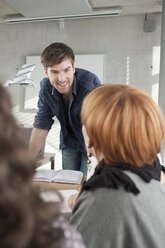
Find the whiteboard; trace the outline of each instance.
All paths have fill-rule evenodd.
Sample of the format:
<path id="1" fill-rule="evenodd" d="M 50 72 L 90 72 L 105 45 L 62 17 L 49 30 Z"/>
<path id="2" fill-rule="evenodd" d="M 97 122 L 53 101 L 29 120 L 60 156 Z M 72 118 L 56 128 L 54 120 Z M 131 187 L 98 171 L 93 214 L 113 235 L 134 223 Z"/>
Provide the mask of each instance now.
<path id="1" fill-rule="evenodd" d="M 36 84 L 36 88 L 25 88 L 25 98 L 24 107 L 22 108 L 29 109 L 36 109 L 37 107 L 39 88 L 40 90 L 40 82 L 45 76 L 43 66 L 41 63 L 41 59 L 40 56 L 26 56 L 26 63 L 29 64 L 35 64 L 36 66 L 31 75 L 31 79 L 33 79 L 35 84 Z M 104 82 L 104 54 L 78 54 L 76 55 L 75 56 L 75 67 L 82 68 L 90 71 L 96 74 L 102 83 Z"/>

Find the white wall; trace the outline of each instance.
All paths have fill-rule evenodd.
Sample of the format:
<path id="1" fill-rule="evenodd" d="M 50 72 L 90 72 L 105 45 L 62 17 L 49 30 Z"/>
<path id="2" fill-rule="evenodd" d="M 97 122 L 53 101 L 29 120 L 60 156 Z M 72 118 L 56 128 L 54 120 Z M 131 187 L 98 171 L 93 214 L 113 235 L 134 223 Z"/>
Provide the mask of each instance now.
<path id="1" fill-rule="evenodd" d="M 17 71 L 25 62 L 25 57 L 28 55 L 39 55 L 47 45 L 56 41 L 64 42 L 71 46 L 76 54 L 100 53 L 105 54 L 104 83 L 129 83 L 146 91 L 151 95 L 152 93 L 152 89 L 158 82 L 158 72 L 154 74 L 153 71 L 155 70 L 153 62 L 153 48 L 160 45 L 160 28 L 161 16 L 155 13 L 154 18 L 156 22 L 156 28 L 154 32 L 147 33 L 143 31 L 144 15 L 140 15 L 117 17 L 98 18 L 91 19 L 71 20 L 65 21 L 65 28 L 62 30 L 59 29 L 59 21 L 8 25 L 10 24 L 0 24 L 0 79 L 3 83 L 8 79 L 12 79 Z M 9 89 L 12 94 L 14 102 L 17 106 L 19 97 L 19 87 L 11 88 Z"/>

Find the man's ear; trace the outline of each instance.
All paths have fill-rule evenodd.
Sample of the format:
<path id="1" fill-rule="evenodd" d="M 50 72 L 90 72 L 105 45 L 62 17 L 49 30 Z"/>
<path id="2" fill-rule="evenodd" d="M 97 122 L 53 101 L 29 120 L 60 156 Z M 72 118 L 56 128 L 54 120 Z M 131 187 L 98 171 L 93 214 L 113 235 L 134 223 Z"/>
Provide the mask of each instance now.
<path id="1" fill-rule="evenodd" d="M 44 68 L 44 72 L 46 77 L 48 77 L 47 70 L 47 68 Z"/>

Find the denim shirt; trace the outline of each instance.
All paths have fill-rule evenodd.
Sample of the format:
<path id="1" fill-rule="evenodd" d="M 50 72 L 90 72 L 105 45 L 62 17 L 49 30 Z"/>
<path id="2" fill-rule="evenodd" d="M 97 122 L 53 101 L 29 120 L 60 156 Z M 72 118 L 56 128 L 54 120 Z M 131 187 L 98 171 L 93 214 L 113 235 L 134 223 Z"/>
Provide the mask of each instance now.
<path id="1" fill-rule="evenodd" d="M 40 84 L 40 88 L 38 104 L 38 112 L 36 116 L 35 115 L 35 120 L 33 126 L 41 129 L 50 130 L 52 125 L 54 122 L 53 117 L 56 116 L 59 121 L 61 125 L 60 140 L 60 149 L 63 149 L 67 144 L 67 139 L 70 135 L 66 127 L 65 113 L 64 106 L 61 94 L 52 86 L 48 78 L 44 78 Z M 89 92 L 93 89 L 101 85 L 100 81 L 96 75 L 86 70 L 82 69 L 76 68 L 74 76 L 73 88 L 70 100 L 68 111 L 68 117 L 70 125 L 76 137 L 77 141 L 73 141 L 70 145 L 72 147 L 76 147 L 76 149 L 82 151 L 86 151 L 83 137 L 82 132 L 82 123 L 80 118 L 81 106 L 84 98 L 87 94 Z"/>

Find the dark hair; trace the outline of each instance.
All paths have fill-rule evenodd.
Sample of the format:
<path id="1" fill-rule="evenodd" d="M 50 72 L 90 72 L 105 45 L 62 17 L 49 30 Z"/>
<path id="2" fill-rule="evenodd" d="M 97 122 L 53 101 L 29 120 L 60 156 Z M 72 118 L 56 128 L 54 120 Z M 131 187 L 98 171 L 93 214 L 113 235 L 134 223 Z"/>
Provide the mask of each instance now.
<path id="1" fill-rule="evenodd" d="M 59 209 L 60 205 L 44 202 L 40 196 L 38 189 L 33 185 L 32 180 L 36 166 L 36 162 L 30 155 L 27 149 L 27 145 L 12 113 L 12 106 L 9 95 L 5 88 L 0 83 L 0 246 L 4 248 L 34 248 L 32 247 L 39 248 L 50 248 L 54 244 L 59 247 L 64 235 L 62 230 L 59 228 L 54 228 L 53 223 L 58 216 L 59 218 Z"/>
<path id="2" fill-rule="evenodd" d="M 52 66 L 56 64 L 60 64 L 63 60 L 67 59 L 71 59 L 72 66 L 74 64 L 75 58 L 74 54 L 72 49 L 65 44 L 64 43 L 60 43 L 56 42 L 51 44 L 47 47 L 44 50 L 41 56 L 41 63 L 43 64 L 44 68 L 47 68 Z"/>

